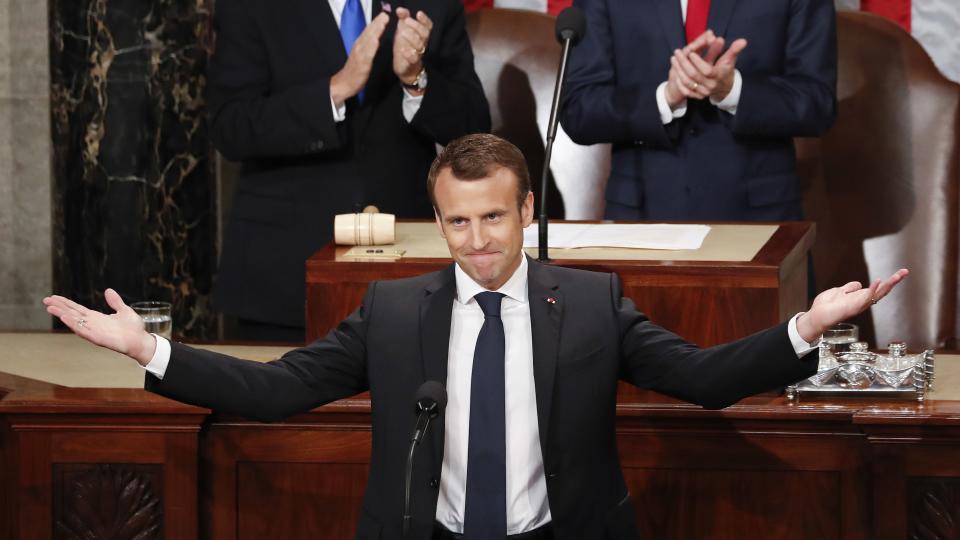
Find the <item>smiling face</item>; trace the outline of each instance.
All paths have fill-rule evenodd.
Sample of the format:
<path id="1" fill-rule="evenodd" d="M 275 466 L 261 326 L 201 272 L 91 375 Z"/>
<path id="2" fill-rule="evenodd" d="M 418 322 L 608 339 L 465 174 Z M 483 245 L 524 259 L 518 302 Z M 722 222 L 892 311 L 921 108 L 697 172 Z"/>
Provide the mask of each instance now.
<path id="1" fill-rule="evenodd" d="M 522 254 L 523 230 L 533 221 L 533 194 L 528 192 L 518 209 L 518 177 L 506 167 L 494 167 L 486 177 L 472 180 L 460 180 L 455 177 L 450 167 L 439 170 L 433 190 L 436 220 L 453 258 L 465 273 L 483 287 L 493 291 L 502 286 L 519 266 Z"/>

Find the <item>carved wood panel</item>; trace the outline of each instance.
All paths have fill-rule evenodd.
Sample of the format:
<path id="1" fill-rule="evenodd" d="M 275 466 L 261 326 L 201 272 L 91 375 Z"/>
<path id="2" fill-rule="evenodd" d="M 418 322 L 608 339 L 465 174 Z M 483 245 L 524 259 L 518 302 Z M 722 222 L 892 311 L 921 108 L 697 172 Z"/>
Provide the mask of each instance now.
<path id="1" fill-rule="evenodd" d="M 908 538 L 912 540 L 960 540 L 960 478 L 924 477 L 909 479 L 907 493 L 908 517 Z"/>
<path id="2" fill-rule="evenodd" d="M 126 540 L 147 540 L 163 538 L 163 520 L 162 465 L 121 464 L 53 464 L 53 523 L 55 540 L 82 540 L 90 538 Z"/>

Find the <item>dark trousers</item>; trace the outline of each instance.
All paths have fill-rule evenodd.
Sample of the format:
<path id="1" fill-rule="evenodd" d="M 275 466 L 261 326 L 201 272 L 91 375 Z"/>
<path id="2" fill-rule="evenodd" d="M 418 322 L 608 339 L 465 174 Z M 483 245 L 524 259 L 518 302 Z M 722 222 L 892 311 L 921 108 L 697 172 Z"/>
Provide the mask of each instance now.
<path id="1" fill-rule="evenodd" d="M 552 522 L 535 529 L 522 533 L 507 536 L 506 540 L 553 540 L 554 538 Z M 462 540 L 463 535 L 459 533 L 454 533 L 448 530 L 438 523 L 435 523 L 434 532 L 432 540 Z"/>

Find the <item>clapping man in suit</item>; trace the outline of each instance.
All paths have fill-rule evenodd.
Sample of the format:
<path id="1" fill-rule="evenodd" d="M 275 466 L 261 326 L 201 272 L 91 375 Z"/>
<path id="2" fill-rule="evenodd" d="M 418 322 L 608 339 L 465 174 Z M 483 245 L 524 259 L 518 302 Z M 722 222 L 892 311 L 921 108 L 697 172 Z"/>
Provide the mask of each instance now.
<path id="1" fill-rule="evenodd" d="M 229 159 L 243 163 L 225 233 L 214 293 L 214 306 L 239 320 L 244 339 L 303 342 L 305 259 L 332 239 L 333 217 L 372 205 L 401 217 L 429 217 L 432 213 L 422 180 L 436 154 L 436 146 L 468 133 L 489 131 L 489 111 L 474 65 L 460 0 L 409 0 L 391 3 L 387 0 L 292 0 L 281 5 L 253 0 L 227 0 L 217 3 L 214 18 L 216 41 L 209 69 L 209 117 L 211 137 L 217 149 Z"/>
<path id="2" fill-rule="evenodd" d="M 752 1 L 712 0 L 574 0 L 585 11 L 588 27 L 584 40 L 572 54 L 560 123 L 573 140 L 582 144 L 612 143 L 612 167 L 606 190 L 606 218 L 634 220 L 793 220 L 802 218 L 793 137 L 821 135 L 833 125 L 837 111 L 837 58 L 835 10 L 833 0 L 774 0 Z"/>
<path id="3" fill-rule="evenodd" d="M 450 400 L 418 457 L 413 483 L 412 537 L 420 539 L 564 539 L 637 538 L 636 519 L 620 466 L 614 430 L 617 382 L 622 380 L 709 407 L 722 408 L 746 396 L 797 381 L 816 373 L 818 359 L 814 342 L 825 328 L 862 311 L 884 296 L 908 273 L 905 269 L 866 288 L 855 282 L 819 294 L 810 309 L 777 326 L 728 344 L 703 350 L 649 321 L 621 292 L 618 276 L 543 265 L 522 254 L 523 230 L 533 219 L 533 198 L 524 157 L 516 147 L 492 135 L 472 135 L 451 142 L 433 163 L 427 181 L 440 233 L 446 240 L 454 263 L 444 270 L 408 279 L 371 283 L 361 307 L 325 337 L 267 364 L 234 359 L 146 334 L 139 318 L 111 289 L 105 295 L 116 312 L 106 316 L 58 296 L 45 298 L 46 309 L 83 338 L 130 356 L 147 369 L 146 388 L 178 400 L 267 421 L 276 420 L 369 389 L 371 398 L 373 439 L 370 475 L 358 526 L 358 538 L 401 538 L 404 458 L 413 422 L 410 405 L 416 389 L 428 379 L 445 383 Z"/>

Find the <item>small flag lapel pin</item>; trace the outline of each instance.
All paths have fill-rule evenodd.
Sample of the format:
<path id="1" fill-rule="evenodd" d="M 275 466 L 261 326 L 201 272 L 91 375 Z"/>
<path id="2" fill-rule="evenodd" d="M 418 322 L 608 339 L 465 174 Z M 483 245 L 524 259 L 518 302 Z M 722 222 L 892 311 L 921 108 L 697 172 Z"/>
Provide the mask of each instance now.
<path id="1" fill-rule="evenodd" d="M 553 297 L 549 297 L 545 298 L 545 301 L 550 304 L 555 304 L 557 303 L 557 299 Z"/>

